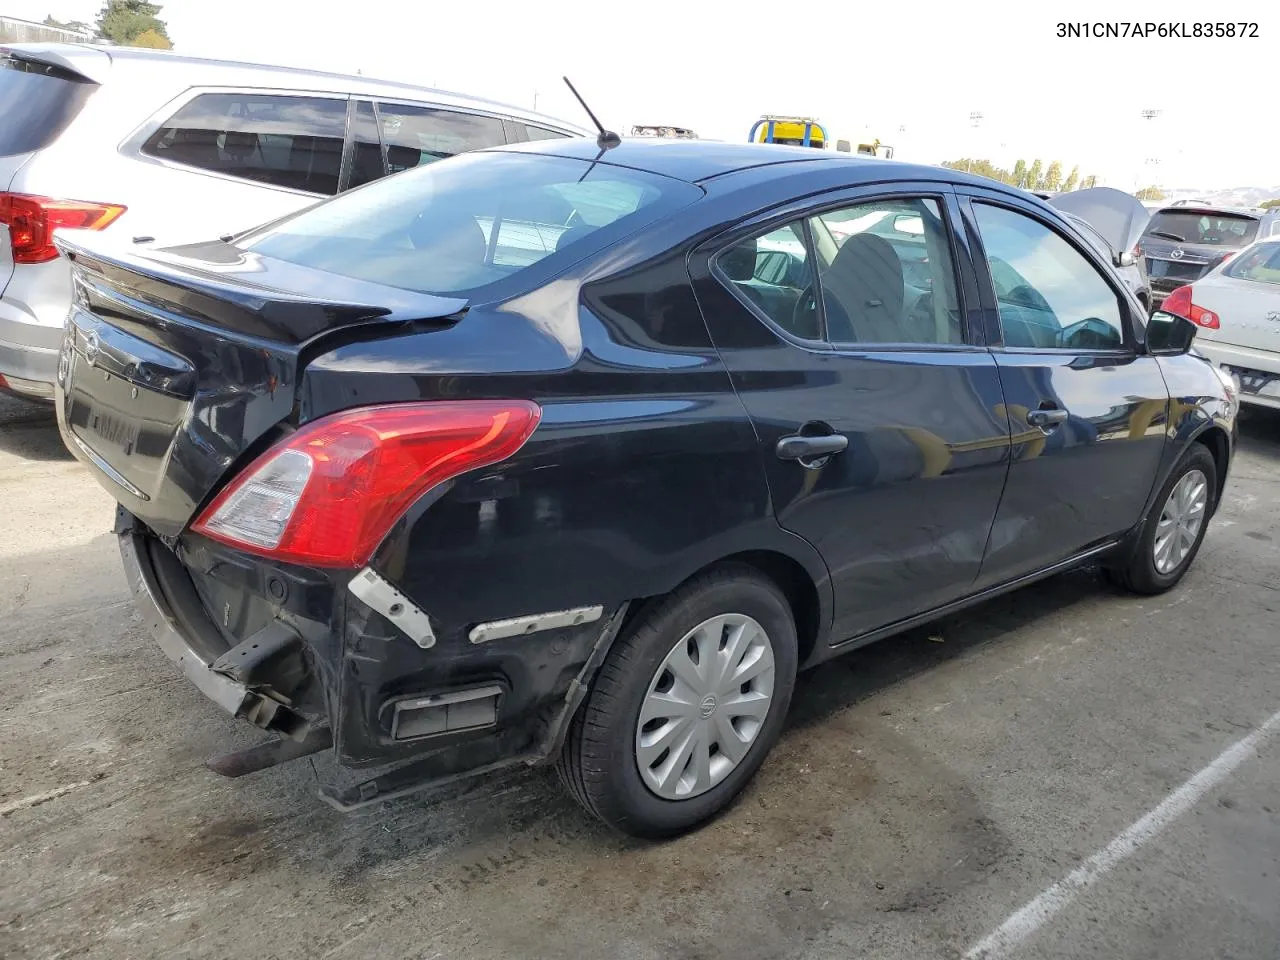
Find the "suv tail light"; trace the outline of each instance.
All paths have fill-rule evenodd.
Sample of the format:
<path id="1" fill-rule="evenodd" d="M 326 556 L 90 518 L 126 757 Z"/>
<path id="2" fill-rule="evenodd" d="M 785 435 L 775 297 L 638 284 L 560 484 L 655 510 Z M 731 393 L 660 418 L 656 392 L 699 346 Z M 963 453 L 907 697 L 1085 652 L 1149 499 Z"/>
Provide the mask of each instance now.
<path id="1" fill-rule="evenodd" d="M 13 262 L 31 264 L 55 260 L 59 254 L 52 241 L 54 232 L 59 229 L 77 229 L 102 230 L 120 217 L 127 209 L 123 205 L 64 200 L 14 193 L 0 192 L 0 223 L 8 227 Z"/>
<path id="2" fill-rule="evenodd" d="M 516 400 L 401 403 L 344 411 L 308 424 L 261 455 L 219 493 L 193 524 L 193 531 L 251 553 L 308 566 L 362 568 L 396 521 L 429 489 L 464 472 L 500 462 L 519 450 L 536 428 L 542 411 L 535 403 Z"/>
<path id="3" fill-rule="evenodd" d="M 1193 301 L 1193 285 L 1184 285 L 1173 290 L 1164 300 L 1159 309 L 1163 312 L 1182 317 L 1201 327 L 1208 329 L 1219 329 L 1220 323 L 1218 315 L 1214 312 L 1196 305 Z"/>

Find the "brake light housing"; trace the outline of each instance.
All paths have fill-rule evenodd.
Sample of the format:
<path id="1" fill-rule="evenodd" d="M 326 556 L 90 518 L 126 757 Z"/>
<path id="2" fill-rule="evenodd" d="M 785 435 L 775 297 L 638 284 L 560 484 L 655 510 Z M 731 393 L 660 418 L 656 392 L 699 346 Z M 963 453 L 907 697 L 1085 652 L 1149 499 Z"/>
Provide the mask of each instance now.
<path id="1" fill-rule="evenodd" d="M 194 532 L 252 554 L 312 567 L 358 569 L 364 566 L 397 521 L 430 489 L 461 474 L 506 460 L 520 449 L 536 429 L 542 413 L 537 403 L 521 400 L 458 400 L 390 404 L 344 411 L 309 423 L 259 456 L 215 497 L 191 526 Z"/>
<path id="2" fill-rule="evenodd" d="M 12 259 L 18 264 L 36 264 L 55 260 L 60 255 L 53 243 L 54 233 L 60 229 L 102 230 L 118 219 L 127 209 L 124 205 L 59 199 L 16 193 L 0 192 L 0 223 L 8 228 Z"/>
<path id="3" fill-rule="evenodd" d="M 1220 329 L 1220 319 L 1216 312 L 1202 307 L 1194 303 L 1193 285 L 1184 285 L 1173 290 L 1164 300 L 1159 309 L 1163 312 L 1182 317 L 1205 329 Z"/>

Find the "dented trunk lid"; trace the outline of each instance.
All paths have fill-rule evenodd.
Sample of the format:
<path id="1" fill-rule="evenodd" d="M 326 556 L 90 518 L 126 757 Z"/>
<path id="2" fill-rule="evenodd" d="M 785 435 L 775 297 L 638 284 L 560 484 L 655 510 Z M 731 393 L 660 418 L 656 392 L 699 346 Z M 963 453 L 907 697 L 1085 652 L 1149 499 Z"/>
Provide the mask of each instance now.
<path id="1" fill-rule="evenodd" d="M 60 244 L 72 265 L 75 293 L 61 353 L 56 396 L 60 429 L 69 448 L 119 502 L 171 546 L 199 509 L 247 459 L 258 453 L 294 420 L 296 387 L 302 367 L 327 344 L 380 336 L 410 323 L 453 323 L 466 308 L 466 300 L 439 297 L 342 277 L 247 252 L 221 241 L 156 251 L 82 242 Z"/>

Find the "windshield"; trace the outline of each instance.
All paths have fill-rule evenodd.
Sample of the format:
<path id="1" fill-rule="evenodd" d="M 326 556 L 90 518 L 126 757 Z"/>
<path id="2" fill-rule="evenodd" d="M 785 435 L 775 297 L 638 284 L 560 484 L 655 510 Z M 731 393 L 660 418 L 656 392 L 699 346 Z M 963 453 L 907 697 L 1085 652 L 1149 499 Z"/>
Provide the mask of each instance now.
<path id="1" fill-rule="evenodd" d="M 1275 284 L 1280 284 L 1280 241 L 1259 243 L 1240 254 L 1225 268 L 1224 272 L 1227 276 L 1238 279 Z"/>
<path id="2" fill-rule="evenodd" d="M 1155 213 L 1146 229 L 1147 234 L 1177 242 L 1234 247 L 1241 247 L 1253 241 L 1258 230 L 1258 222 L 1255 218 L 1196 211 L 1165 210 Z"/>
<path id="3" fill-rule="evenodd" d="M 547 260 L 539 278 L 572 260 L 552 256 L 570 247 L 575 259 L 701 197 L 701 190 L 685 182 L 606 164 L 558 157 L 501 152 L 483 152 L 463 155 L 385 178 L 242 236 L 236 245 L 266 256 L 346 276 L 425 293 L 444 295 L 472 294 Z"/>
<path id="4" fill-rule="evenodd" d="M 50 144 L 73 120 L 97 85 L 60 68 L 0 54 L 0 143 L 0 156 L 10 156 L 42 149 Z"/>

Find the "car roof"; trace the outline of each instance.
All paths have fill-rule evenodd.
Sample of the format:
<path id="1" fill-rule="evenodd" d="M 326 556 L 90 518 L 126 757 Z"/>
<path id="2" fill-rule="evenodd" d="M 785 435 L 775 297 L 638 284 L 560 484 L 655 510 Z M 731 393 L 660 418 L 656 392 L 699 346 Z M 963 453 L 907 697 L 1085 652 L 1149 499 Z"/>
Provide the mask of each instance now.
<path id="1" fill-rule="evenodd" d="M 850 185 L 885 180 L 943 180 L 947 182 L 969 184 L 1030 198 L 1025 192 L 1012 190 L 997 182 L 958 171 L 819 149 L 768 144 L 636 137 L 622 139 L 619 145 L 602 152 L 594 139 L 545 140 L 490 149 L 558 156 L 622 166 L 693 183 L 700 183 L 740 171 L 772 168 L 779 177 L 795 172 L 799 164 L 842 165 L 848 169 Z"/>
<path id="2" fill-rule="evenodd" d="M 22 58 L 55 65 L 77 73 L 97 83 L 107 83 L 118 71 L 133 73 L 163 71 L 166 76 L 176 78 L 185 86 L 241 86 L 315 91 L 392 99 L 428 100 L 436 104 L 481 110 L 572 133 L 585 134 L 583 127 L 516 106 L 403 82 L 379 80 L 362 76 L 280 66 L 195 57 L 166 50 L 86 44 L 49 42 L 0 44 L 0 52 L 9 52 Z"/>

